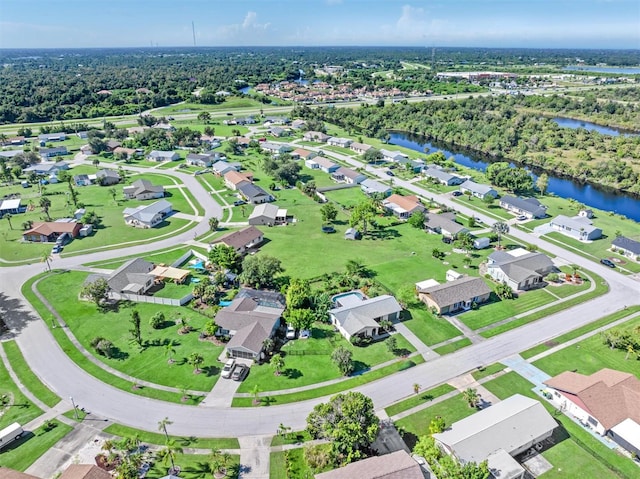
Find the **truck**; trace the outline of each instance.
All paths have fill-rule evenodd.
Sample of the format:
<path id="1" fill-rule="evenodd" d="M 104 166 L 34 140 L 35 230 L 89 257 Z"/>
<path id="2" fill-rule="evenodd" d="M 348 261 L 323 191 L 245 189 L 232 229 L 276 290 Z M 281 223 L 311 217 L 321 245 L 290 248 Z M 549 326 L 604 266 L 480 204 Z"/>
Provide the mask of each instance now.
<path id="1" fill-rule="evenodd" d="M 0 430 L 0 449 L 4 448 L 7 445 L 19 438 L 24 432 L 22 428 L 19 423 L 16 422 Z"/>

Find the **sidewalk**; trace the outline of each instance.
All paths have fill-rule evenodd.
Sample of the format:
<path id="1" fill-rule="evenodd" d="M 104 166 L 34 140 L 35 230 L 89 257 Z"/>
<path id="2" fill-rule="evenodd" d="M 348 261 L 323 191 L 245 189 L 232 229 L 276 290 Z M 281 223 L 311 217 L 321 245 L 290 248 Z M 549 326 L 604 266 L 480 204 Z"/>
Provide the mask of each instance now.
<path id="1" fill-rule="evenodd" d="M 416 349 L 418 354 L 422 355 L 426 361 L 434 359 L 440 356 L 431 348 L 426 345 L 405 325 L 401 322 L 397 321 L 393 321 L 393 325 L 397 333 L 401 334 Z"/>

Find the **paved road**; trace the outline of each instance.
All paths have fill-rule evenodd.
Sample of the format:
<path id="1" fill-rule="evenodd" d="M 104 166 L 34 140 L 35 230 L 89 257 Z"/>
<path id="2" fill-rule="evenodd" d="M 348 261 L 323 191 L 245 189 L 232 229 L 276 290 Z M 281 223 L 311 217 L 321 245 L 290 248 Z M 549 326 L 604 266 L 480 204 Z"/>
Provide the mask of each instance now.
<path id="1" fill-rule="evenodd" d="M 31 368 L 53 390 L 63 398 L 73 396 L 77 403 L 96 414 L 133 427 L 155 431 L 159 420 L 167 416 L 173 421 L 172 432 L 179 435 L 193 435 L 207 437 L 252 436 L 259 434 L 274 434 L 279 424 L 283 422 L 295 430 L 304 427 L 305 419 L 312 407 L 323 399 L 265 408 L 196 407 L 162 402 L 130 394 L 100 382 L 76 366 L 61 350 L 42 321 L 37 320 L 30 307 L 21 296 L 20 287 L 27 279 L 42 271 L 43 266 L 38 264 L 29 266 L 5 268 L 0 271 L 3 294 L 0 298 L 2 309 L 7 309 L 16 331 L 17 340 Z M 588 261 L 534 236 L 515 230 L 513 235 L 529 243 L 535 244 L 574 263 L 582 264 L 601 275 L 611 286 L 611 291 L 607 294 L 536 322 L 402 372 L 356 389 L 370 396 L 378 409 L 413 393 L 413 384 L 419 382 L 425 389 L 458 376 L 480 365 L 486 365 L 513 355 L 522 350 L 618 310 L 623 306 L 640 303 L 640 284 L 609 269 Z M 193 233 L 202 234 L 208 229 L 207 219 L 212 216 L 221 217 L 222 209 L 192 176 L 173 171 L 163 171 L 181 179 L 206 209 L 205 219 L 191 231 L 148 245 L 137 246 L 56 260 L 53 267 L 66 268 L 90 261 L 101 261 L 126 255 L 141 254 L 192 239 Z M 436 196 L 398 178 L 396 184 L 429 197 Z M 451 204 L 460 211 L 482 217 L 458 204 Z M 445 198 L 437 197 L 437 201 L 450 202 Z M 373 171 L 380 176 L 385 174 L 381 171 Z M 355 160 L 348 158 L 352 165 Z M 489 223 L 493 220 L 482 218 Z"/>

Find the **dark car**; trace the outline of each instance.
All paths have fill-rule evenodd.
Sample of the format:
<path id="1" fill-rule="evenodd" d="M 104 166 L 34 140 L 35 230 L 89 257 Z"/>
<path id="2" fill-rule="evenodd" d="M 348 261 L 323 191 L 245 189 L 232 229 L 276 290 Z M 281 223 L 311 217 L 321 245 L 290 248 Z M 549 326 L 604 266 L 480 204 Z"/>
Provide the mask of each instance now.
<path id="1" fill-rule="evenodd" d="M 611 268 L 615 268 L 615 265 L 611 260 L 604 258 L 600 260 L 600 263 Z"/>
<path id="2" fill-rule="evenodd" d="M 247 203 L 243 200 L 236 200 L 238 201 L 234 201 L 233 205 L 235 206 L 239 206 L 244 204 Z"/>
<path id="3" fill-rule="evenodd" d="M 449 237 L 443 236 L 442 238 L 442 242 L 446 244 L 450 244 L 454 241 Z"/>
<path id="4" fill-rule="evenodd" d="M 392 171 L 388 170 L 386 170 L 385 173 L 389 176 L 395 176 L 395 175 Z"/>
<path id="5" fill-rule="evenodd" d="M 231 375 L 231 379 L 235 381 L 241 381 L 246 377 L 249 368 L 245 365 L 243 364 L 237 364 Z"/>
<path id="6" fill-rule="evenodd" d="M 452 192 L 452 196 L 457 197 L 462 195 L 462 192 L 458 190 L 456 190 Z"/>

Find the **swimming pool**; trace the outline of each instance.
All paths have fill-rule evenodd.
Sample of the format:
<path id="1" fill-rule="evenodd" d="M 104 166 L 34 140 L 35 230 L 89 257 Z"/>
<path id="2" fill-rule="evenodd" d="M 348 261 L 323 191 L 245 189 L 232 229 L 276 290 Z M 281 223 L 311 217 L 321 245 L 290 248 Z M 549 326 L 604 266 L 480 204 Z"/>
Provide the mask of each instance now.
<path id="1" fill-rule="evenodd" d="M 368 298 L 360 291 L 355 290 L 347 292 L 338 294 L 331 297 L 331 302 L 337 307 L 351 306 L 363 301 Z"/>

